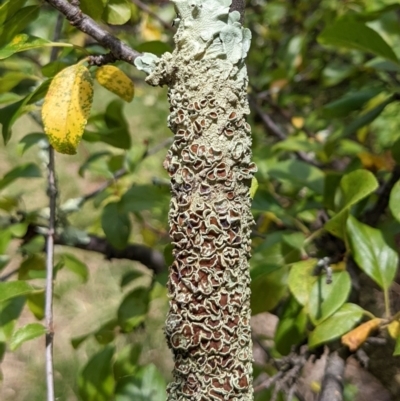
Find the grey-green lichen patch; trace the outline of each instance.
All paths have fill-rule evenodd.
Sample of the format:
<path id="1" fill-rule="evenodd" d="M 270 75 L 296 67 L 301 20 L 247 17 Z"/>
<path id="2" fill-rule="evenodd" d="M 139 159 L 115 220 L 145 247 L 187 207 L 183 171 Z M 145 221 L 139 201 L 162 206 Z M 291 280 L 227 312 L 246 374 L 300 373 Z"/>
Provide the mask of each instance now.
<path id="1" fill-rule="evenodd" d="M 176 136 L 163 164 L 171 178 L 172 195 L 169 220 L 175 260 L 171 267 L 168 286 L 170 301 L 170 309 L 165 328 L 166 337 L 175 357 L 174 380 L 168 387 L 168 401 L 252 401 L 252 350 L 250 326 L 250 281 L 248 265 L 251 249 L 250 233 L 253 220 L 250 210 L 251 203 L 249 189 L 256 167 L 251 161 L 251 131 L 245 117 L 249 112 L 247 97 L 247 75 L 244 59 L 249 48 L 250 34 L 240 25 L 238 12 L 229 13 L 230 0 L 174 0 L 180 21 L 175 40 L 177 46 L 173 53 L 167 53 L 159 60 L 146 80 L 153 85 L 168 85 L 171 108 L 167 123 Z"/>
<path id="2" fill-rule="evenodd" d="M 134 62 L 135 66 L 139 69 L 137 70 L 143 71 L 147 74 L 150 74 L 154 69 L 159 59 L 157 56 L 151 53 L 146 53 L 146 52 L 142 54 L 142 56 L 136 58 Z"/>

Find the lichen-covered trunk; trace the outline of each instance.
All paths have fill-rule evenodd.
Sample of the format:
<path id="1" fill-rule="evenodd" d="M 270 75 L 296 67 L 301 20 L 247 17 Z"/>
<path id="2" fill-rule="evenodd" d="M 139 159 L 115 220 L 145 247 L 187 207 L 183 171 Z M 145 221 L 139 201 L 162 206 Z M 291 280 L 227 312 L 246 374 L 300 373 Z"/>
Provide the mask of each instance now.
<path id="1" fill-rule="evenodd" d="M 250 325 L 250 292 L 249 261 L 251 249 L 250 233 L 253 220 L 250 210 L 251 202 L 249 190 L 256 167 L 251 161 L 251 132 L 244 116 L 249 113 L 247 97 L 247 73 L 244 61 L 250 42 L 250 32 L 240 25 L 240 14 L 236 11 L 229 13 L 230 0 L 175 0 L 178 29 L 175 37 L 176 49 L 172 54 L 166 53 L 159 61 L 146 53 L 136 64 L 150 74 L 146 81 L 153 85 L 168 85 L 171 110 L 168 124 L 176 136 L 164 164 L 171 178 L 172 197 L 169 218 L 175 260 L 170 269 L 169 284 L 170 309 L 165 328 L 168 343 L 174 354 L 174 381 L 168 386 L 168 400 L 217 401 L 221 400 L 252 401 L 252 349 Z"/>

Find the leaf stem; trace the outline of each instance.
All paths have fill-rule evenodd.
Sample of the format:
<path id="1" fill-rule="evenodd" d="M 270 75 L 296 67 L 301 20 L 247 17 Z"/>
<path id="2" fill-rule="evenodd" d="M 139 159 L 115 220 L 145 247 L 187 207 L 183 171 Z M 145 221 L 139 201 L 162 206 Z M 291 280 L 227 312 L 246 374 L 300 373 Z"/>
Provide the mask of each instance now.
<path id="1" fill-rule="evenodd" d="M 384 288 L 383 293 L 384 291 L 384 295 L 385 313 L 387 318 L 389 319 L 391 315 L 390 307 L 390 303 L 389 294 L 388 288 Z"/>

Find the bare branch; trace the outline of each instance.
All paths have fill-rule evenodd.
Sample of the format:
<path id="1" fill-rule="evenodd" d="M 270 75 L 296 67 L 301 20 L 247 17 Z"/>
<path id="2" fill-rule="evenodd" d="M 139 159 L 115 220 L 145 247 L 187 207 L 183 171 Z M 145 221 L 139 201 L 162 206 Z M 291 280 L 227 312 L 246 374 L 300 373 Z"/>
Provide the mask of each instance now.
<path id="1" fill-rule="evenodd" d="M 334 352 L 329 355 L 326 366 L 324 376 L 322 383 L 322 387 L 320 395 L 317 401 L 343 401 L 343 382 L 345 363 L 343 359 L 342 359 L 337 352 Z"/>
<path id="2" fill-rule="evenodd" d="M 80 30 L 93 38 L 105 48 L 111 51 L 116 60 L 122 60 L 132 64 L 137 57 L 142 55 L 105 30 L 91 18 L 85 14 L 76 6 L 70 3 L 66 0 L 45 0 L 51 5 L 64 15 L 70 23 Z"/>
<path id="3" fill-rule="evenodd" d="M 49 208 L 50 212 L 46 246 L 46 278 L 45 301 L 45 311 L 46 333 L 45 339 L 46 343 L 45 355 L 46 357 L 46 375 L 47 397 L 47 401 L 55 401 L 54 385 L 53 346 L 54 331 L 53 322 L 53 277 L 54 255 L 54 241 L 56 226 L 56 217 L 57 187 L 55 169 L 55 157 L 54 150 L 50 144 L 49 147 L 48 178 L 47 184 L 48 186 Z M 53 37 L 53 41 L 58 41 L 61 35 L 64 18 L 60 14 L 57 19 L 55 31 Z M 53 47 L 50 57 L 50 62 L 57 60 L 58 49 Z"/>

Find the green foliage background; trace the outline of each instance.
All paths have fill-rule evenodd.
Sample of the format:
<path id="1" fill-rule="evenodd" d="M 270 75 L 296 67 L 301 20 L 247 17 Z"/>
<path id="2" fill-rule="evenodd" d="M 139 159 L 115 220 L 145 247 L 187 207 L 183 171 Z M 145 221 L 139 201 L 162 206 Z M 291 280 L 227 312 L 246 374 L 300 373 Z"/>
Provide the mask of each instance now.
<path id="1" fill-rule="evenodd" d="M 374 316 L 384 319 L 398 316 L 389 292 L 397 273 L 400 225 L 400 102 L 400 6 L 397 1 L 371 0 L 275 1 L 249 0 L 246 21 L 254 36 L 247 63 L 250 77 L 251 123 L 254 135 L 254 159 L 259 169 L 253 210 L 257 225 L 254 231 L 252 268 L 252 313 L 272 312 L 280 317 L 271 353 L 277 357 L 288 354 L 293 347 L 306 343 L 313 349 L 337 339 L 361 322 Z M 166 140 L 171 136 L 166 124 L 168 109 L 166 91 L 145 86 L 144 76 L 131 66 L 117 63 L 134 81 L 136 96 L 132 103 L 126 104 L 97 84 L 91 118 L 76 156 L 56 155 L 59 191 L 58 229 L 65 245 L 56 247 L 55 316 L 55 348 L 56 396 L 61 400 L 162 400 L 172 363 L 161 332 L 168 305 L 165 288 L 166 272 L 157 275 L 132 261 L 107 261 L 103 256 L 76 249 L 73 245 L 86 239 L 88 233 L 105 237 L 115 248 L 124 249 L 128 243 L 142 243 L 170 257 L 167 220 L 169 191 L 166 172 L 162 168 Z M 0 285 L 0 356 L 4 378 L 1 400 L 44 400 L 44 370 L 43 329 L 44 271 L 43 236 L 48 215 L 46 189 L 46 140 L 40 124 L 40 109 L 48 81 L 59 71 L 83 58 L 81 46 L 91 53 L 105 52 L 97 44 L 65 22 L 61 41 L 76 46 L 61 48 L 57 62 L 48 64 L 50 49 L 57 13 L 40 1 L 13 0 L 0 2 L 0 121 L 5 145 L 0 150 L 0 258 L 0 275 L 19 270 Z M 160 54 L 172 48 L 172 32 L 127 0 L 103 0 L 97 3 L 81 0 L 82 9 L 96 20 L 110 24 L 109 30 L 136 49 Z M 358 265 L 352 270 L 372 278 L 383 295 L 380 307 L 361 305 L 348 271 L 350 259 Z M 332 284 L 327 284 L 325 275 L 314 275 L 318 260 L 327 256 L 333 269 Z M 158 16 L 169 23 L 175 17 L 171 4 L 153 5 Z M 124 175 L 88 201 L 80 197 L 93 192 L 123 168 Z M 15 34 L 29 34 L 23 45 L 11 43 Z M 255 367 L 256 376 L 273 368 L 267 365 Z M 256 395 L 259 401 L 270 399 L 268 390 Z M 159 151 L 148 157 L 145 151 L 161 144 Z M 394 331 L 397 342 L 393 354 L 400 353 L 400 336 Z M 379 203 L 390 182 L 385 206 Z"/>

